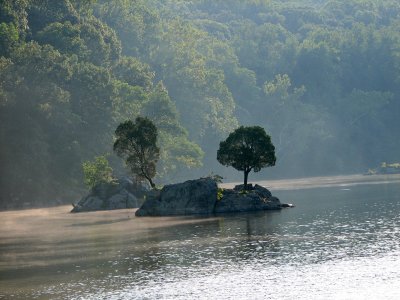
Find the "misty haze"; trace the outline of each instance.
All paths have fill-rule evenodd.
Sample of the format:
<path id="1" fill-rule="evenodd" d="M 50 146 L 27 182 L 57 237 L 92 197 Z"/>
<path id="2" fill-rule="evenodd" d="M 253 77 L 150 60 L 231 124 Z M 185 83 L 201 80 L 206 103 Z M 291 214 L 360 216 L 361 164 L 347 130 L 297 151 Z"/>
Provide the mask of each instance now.
<path id="1" fill-rule="evenodd" d="M 0 299 L 211 299 L 309 299 L 399 299 L 400 264 L 400 3 L 396 0 L 186 0 L 2 0 L 0 4 Z"/>

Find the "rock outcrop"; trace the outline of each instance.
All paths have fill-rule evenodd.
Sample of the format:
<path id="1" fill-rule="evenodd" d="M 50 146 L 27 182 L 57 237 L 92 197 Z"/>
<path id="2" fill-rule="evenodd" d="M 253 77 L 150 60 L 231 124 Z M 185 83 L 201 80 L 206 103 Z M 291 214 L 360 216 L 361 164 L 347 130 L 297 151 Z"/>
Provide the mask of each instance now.
<path id="1" fill-rule="evenodd" d="M 212 214 L 217 200 L 217 190 L 218 188 L 216 182 L 210 178 L 203 178 L 196 180 L 190 180 L 183 183 L 174 184 L 165 186 L 161 191 L 153 191 L 152 193 L 148 193 L 147 198 L 143 205 L 136 212 L 136 216 L 155 216 L 178 215 L 207 214 Z"/>
<path id="2" fill-rule="evenodd" d="M 77 203 L 72 205 L 74 206 L 71 212 L 83 212 L 103 210 L 108 210 L 128 208 L 136 208 L 140 206 L 140 202 L 139 199 L 143 197 L 148 190 L 146 186 L 139 183 L 133 183 L 129 178 L 119 178 L 116 182 L 110 183 L 101 183 L 92 188 L 89 194 L 85 196 Z"/>
<path id="3" fill-rule="evenodd" d="M 249 185 L 246 191 L 242 190 L 243 186 L 237 186 L 233 189 L 225 189 L 222 193 L 222 197 L 217 197 L 218 189 L 216 182 L 210 178 L 203 178 L 196 180 L 190 180 L 182 183 L 165 186 L 161 191 L 153 191 L 147 195 L 147 198 L 143 205 L 136 212 L 136 216 L 156 216 L 179 215 L 207 214 L 240 212 L 266 210 L 280 209 L 282 207 L 278 198 L 272 196 L 271 192 L 267 189 L 258 185 L 253 186 Z"/>
<path id="4" fill-rule="evenodd" d="M 249 211 L 270 210 L 279 209 L 282 207 L 279 199 L 273 196 L 269 190 L 259 185 L 251 186 L 248 186 L 246 191 L 242 190 L 242 186 L 236 186 L 233 190 L 229 189 L 224 190 L 222 194 L 222 198 L 217 202 L 214 211 L 216 213 L 244 212 Z"/>

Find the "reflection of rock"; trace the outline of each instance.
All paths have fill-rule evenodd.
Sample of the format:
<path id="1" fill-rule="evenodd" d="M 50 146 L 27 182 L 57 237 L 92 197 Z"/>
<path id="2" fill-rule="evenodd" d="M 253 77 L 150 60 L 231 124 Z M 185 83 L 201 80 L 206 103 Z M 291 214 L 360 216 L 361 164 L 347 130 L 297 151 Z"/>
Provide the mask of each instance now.
<path id="1" fill-rule="evenodd" d="M 206 214 L 253 211 L 280 209 L 281 204 L 278 198 L 272 196 L 269 190 L 259 185 L 248 185 L 248 191 L 242 191 L 240 185 L 232 189 L 225 189 L 220 200 L 217 199 L 217 184 L 212 178 L 204 178 L 196 180 L 192 180 L 177 184 L 165 186 L 161 191 L 154 191 L 148 194 L 147 199 L 142 206 L 136 213 L 137 216 L 154 216 L 177 215 Z"/>
<path id="2" fill-rule="evenodd" d="M 147 199 L 142 206 L 136 213 L 137 216 L 154 216 L 177 215 L 205 214 L 209 214 L 213 213 L 214 206 L 217 199 L 217 183 L 212 179 L 206 178 L 195 180 L 191 180 L 181 183 L 165 186 L 161 191 L 149 193 Z"/>
<path id="3" fill-rule="evenodd" d="M 71 212 L 83 212 L 101 210 L 107 210 L 127 208 L 135 208 L 139 206 L 138 198 L 142 198 L 148 189 L 147 187 L 139 183 L 133 183 L 129 178 L 122 178 L 113 183 L 101 183 L 92 188 L 89 194 L 85 196 L 75 205 Z"/>

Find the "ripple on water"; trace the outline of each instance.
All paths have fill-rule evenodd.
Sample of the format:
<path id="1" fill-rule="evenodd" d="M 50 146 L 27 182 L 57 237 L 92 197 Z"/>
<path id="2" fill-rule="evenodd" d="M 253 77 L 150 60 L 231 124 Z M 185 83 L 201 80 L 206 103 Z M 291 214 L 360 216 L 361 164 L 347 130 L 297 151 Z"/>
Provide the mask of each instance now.
<path id="1" fill-rule="evenodd" d="M 37 289 L 25 294 L 31 298 L 76 299 L 291 299 L 400 299 L 400 289 L 396 288 L 400 281 L 400 205 L 398 189 L 394 189 L 382 199 L 374 196 L 372 188 L 365 187 L 352 187 L 351 191 L 307 191 L 307 195 L 296 194 L 300 199 L 295 209 L 274 213 L 234 215 L 195 225 L 191 224 L 158 228 L 146 237 L 105 248 L 95 253 L 105 254 L 111 250 L 114 256 L 91 263 L 75 263 L 68 281 Z M 320 201 L 319 206 L 315 204 L 316 199 Z M 384 193 L 380 189 L 376 194 Z M 79 274 L 79 280 L 73 277 Z"/>
<path id="2" fill-rule="evenodd" d="M 348 259 L 343 259 L 321 263 L 297 266 L 285 265 L 272 265 L 256 260 L 246 264 L 230 265 L 209 265 L 206 270 L 201 269 L 191 270 L 191 275 L 183 278 L 178 270 L 170 270 L 169 278 L 159 277 L 145 283 L 138 283 L 126 280 L 121 285 L 121 277 L 114 283 L 123 288 L 112 291 L 102 292 L 87 295 L 87 299 L 186 299 L 190 298 L 203 299 L 211 299 L 217 297 L 221 299 L 367 299 L 400 299 L 400 290 L 396 289 L 400 278 L 398 271 L 400 267 L 400 252 L 389 254 L 383 257 Z"/>

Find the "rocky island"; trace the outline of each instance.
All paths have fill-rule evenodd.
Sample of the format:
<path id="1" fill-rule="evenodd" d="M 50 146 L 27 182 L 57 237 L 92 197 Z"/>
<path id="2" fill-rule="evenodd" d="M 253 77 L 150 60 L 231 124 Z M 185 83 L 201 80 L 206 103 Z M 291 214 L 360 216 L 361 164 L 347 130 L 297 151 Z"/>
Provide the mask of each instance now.
<path id="1" fill-rule="evenodd" d="M 265 130 L 259 126 L 240 127 L 230 133 L 226 140 L 220 142 L 220 146 L 217 152 L 217 159 L 223 166 L 231 166 L 244 173 L 244 184 L 231 189 L 218 188 L 217 183 L 218 179 L 211 177 L 202 178 L 181 183 L 166 185 L 159 191 L 153 181 L 156 174 L 156 165 L 160 155 L 160 150 L 157 144 L 157 128 L 151 120 L 146 117 L 138 117 L 134 122 L 129 120 L 120 124 L 115 131 L 117 138 L 113 147 L 117 155 L 125 159 L 126 165 L 130 167 L 132 173 L 141 180 L 147 180 L 152 189 L 144 194 L 145 202 L 136 212 L 136 216 L 160 216 L 201 214 L 206 215 L 221 213 L 244 212 L 266 210 L 277 210 L 291 205 L 282 205 L 278 198 L 274 197 L 269 190 L 259 185 L 248 184 L 248 176 L 251 171 L 257 172 L 266 167 L 274 166 L 276 161 L 275 148 Z M 107 161 L 103 159 L 102 164 L 88 165 L 88 174 L 96 180 L 100 179 L 106 182 L 93 187 L 91 193 L 76 204 L 72 212 L 87 211 L 105 209 L 132 208 L 138 204 L 132 183 L 120 182 L 113 186 L 112 175 L 102 176 L 111 170 L 107 165 Z M 102 166 L 96 170 L 97 165 Z M 98 172 L 99 176 L 95 176 Z"/>
<path id="2" fill-rule="evenodd" d="M 197 214 L 208 215 L 220 213 L 226 213 L 281 209 L 283 206 L 278 198 L 274 197 L 268 189 L 258 185 L 252 186 L 250 183 L 244 191 L 242 185 L 237 186 L 233 189 L 219 189 L 215 180 L 211 178 L 202 178 L 195 180 L 190 180 L 182 183 L 167 185 L 160 191 L 152 191 L 147 194 L 147 199 L 143 204 L 136 212 L 136 216 L 159 216 L 182 215 L 190 215 Z"/>
<path id="3" fill-rule="evenodd" d="M 120 179 L 114 183 L 104 183 L 97 185 L 85 196 L 73 206 L 72 213 L 104 210 L 108 210 L 140 207 L 136 212 L 136 216 L 167 216 L 190 215 L 208 215 L 222 213 L 242 212 L 268 210 L 277 210 L 283 207 L 290 207 L 290 204 L 282 204 L 278 198 L 273 196 L 269 190 L 257 184 L 248 184 L 245 191 L 243 184 L 235 186 L 233 189 L 226 189 L 218 188 L 217 182 L 212 177 L 207 177 L 175 184 L 167 185 L 160 190 L 149 190 L 146 186 L 138 185 L 126 178 Z"/>
<path id="4" fill-rule="evenodd" d="M 275 150 L 270 137 L 261 126 L 240 126 L 228 135 L 225 141 L 221 141 L 217 154 L 217 161 L 226 167 L 230 166 L 244 173 L 244 184 L 233 189 L 219 189 L 215 178 L 208 177 L 176 184 L 167 185 L 160 191 L 155 190 L 147 195 L 147 199 L 136 213 L 136 216 L 156 216 L 201 214 L 206 215 L 221 213 L 240 212 L 264 210 L 280 209 L 282 206 L 278 198 L 272 196 L 269 190 L 261 186 L 248 184 L 248 176 L 251 171 L 257 172 L 266 167 L 274 166 L 276 161 Z M 135 161 L 134 167 L 142 166 L 138 172 L 140 177 L 147 179 L 154 189 L 154 185 L 151 179 L 155 174 L 155 172 L 142 172 L 147 169 L 151 171 L 155 170 L 155 160 L 159 155 L 159 150 L 155 142 L 155 137 L 142 137 L 137 133 L 135 128 L 143 123 L 149 123 L 149 128 L 146 132 L 156 132 L 148 120 L 138 118 L 135 126 L 132 122 L 120 125 L 121 129 L 116 131 L 123 133 L 114 146 L 122 147 L 124 156 L 131 154 L 130 162 Z M 139 146 L 147 146 L 147 151 L 136 151 Z M 142 153 L 148 153 L 149 159 L 140 159 Z M 127 127 L 131 128 L 132 133 L 127 135 Z M 140 155 L 131 155 L 135 151 Z M 145 143 L 140 141 L 149 140 Z M 142 133 L 143 129 L 138 131 Z"/>
<path id="5" fill-rule="evenodd" d="M 87 195 L 83 196 L 78 202 L 73 205 L 72 213 L 104 210 L 108 210 L 130 208 L 135 208 L 139 207 L 146 193 L 149 189 L 146 185 L 134 182 L 125 176 L 113 182 L 102 182 L 94 186 Z"/>

